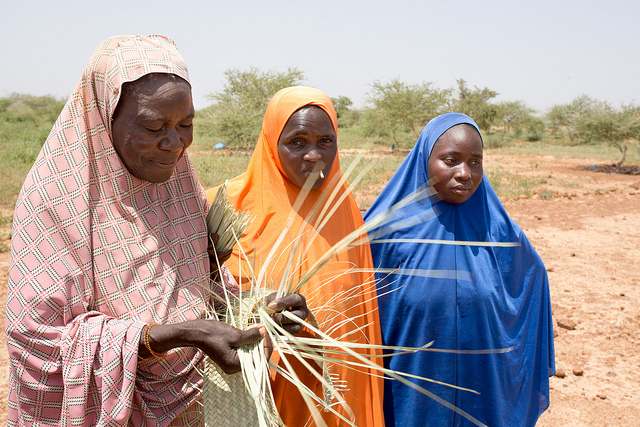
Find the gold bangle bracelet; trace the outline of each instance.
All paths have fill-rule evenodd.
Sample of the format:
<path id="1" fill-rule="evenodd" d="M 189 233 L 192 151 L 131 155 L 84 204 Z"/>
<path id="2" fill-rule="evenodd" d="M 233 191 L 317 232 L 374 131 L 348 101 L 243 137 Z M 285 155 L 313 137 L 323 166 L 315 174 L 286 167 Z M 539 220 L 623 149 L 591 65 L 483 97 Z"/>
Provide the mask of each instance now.
<path id="1" fill-rule="evenodd" d="M 161 353 L 157 353 L 152 350 L 149 339 L 150 333 L 150 331 L 153 326 L 157 326 L 159 324 L 153 323 L 149 325 L 146 327 L 144 342 L 145 346 L 153 358 L 160 358 L 165 356 L 166 352 Z"/>

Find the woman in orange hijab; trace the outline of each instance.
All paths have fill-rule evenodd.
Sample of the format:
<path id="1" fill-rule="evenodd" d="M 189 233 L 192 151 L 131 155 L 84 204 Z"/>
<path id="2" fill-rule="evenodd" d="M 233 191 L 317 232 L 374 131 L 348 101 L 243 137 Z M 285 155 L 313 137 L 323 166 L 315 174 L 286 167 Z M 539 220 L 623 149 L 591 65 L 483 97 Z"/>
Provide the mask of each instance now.
<path id="1" fill-rule="evenodd" d="M 363 224 L 360 212 L 341 172 L 337 150 L 337 116 L 331 100 L 322 92 L 312 88 L 299 86 L 281 89 L 270 100 L 264 117 L 260 136 L 246 172 L 227 183 L 229 202 L 237 209 L 250 212 L 250 216 L 255 218 L 240 240 L 241 251 L 237 245 L 226 264 L 243 288 L 262 271 L 269 281 L 267 287 L 277 289 L 282 279 L 296 283 L 337 243 Z M 332 337 L 350 341 L 377 345 L 381 342 L 374 283 L 372 279 L 373 267 L 369 245 L 365 243 L 348 248 L 334 255 L 300 290 L 324 331 L 330 331 Z M 338 412 L 358 426 L 384 426 L 382 411 L 382 378 L 374 369 L 364 368 L 351 369 L 338 364 L 330 364 L 329 368 L 334 384 L 346 384 L 346 391 L 341 391 L 348 408 L 333 402 Z M 274 374 L 272 387 L 277 407 L 284 422 L 288 427 L 310 425 L 311 414 L 297 388 L 279 374 Z M 293 357 L 288 357 L 300 379 L 322 399 L 322 384 Z M 329 426 L 350 425 L 335 414 L 320 411 Z M 208 200 L 214 200 L 217 189 L 207 191 Z M 293 207 L 301 193 L 304 200 L 298 208 Z M 279 240 L 282 231 L 290 225 L 286 238 Z M 380 351 L 361 351 L 368 354 L 381 355 Z M 275 257 L 268 259 L 269 253 L 275 253 Z"/>

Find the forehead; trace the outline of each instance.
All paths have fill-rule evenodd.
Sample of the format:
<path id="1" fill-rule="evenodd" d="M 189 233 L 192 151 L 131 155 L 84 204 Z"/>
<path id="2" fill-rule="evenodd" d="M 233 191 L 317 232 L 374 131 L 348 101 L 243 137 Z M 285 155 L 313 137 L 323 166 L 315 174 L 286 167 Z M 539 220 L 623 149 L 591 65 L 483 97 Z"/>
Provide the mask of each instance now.
<path id="1" fill-rule="evenodd" d="M 433 146 L 432 153 L 453 152 L 474 155 L 482 155 L 483 148 L 483 144 L 481 136 L 473 126 L 466 124 L 460 124 L 450 128 L 440 136 Z"/>
<path id="2" fill-rule="evenodd" d="M 317 106 L 305 106 L 295 112 L 291 115 L 283 129 L 282 134 L 294 132 L 299 133 L 320 133 L 324 135 L 329 134 L 336 135 L 330 118 L 326 112 L 321 108 Z"/>
<path id="3" fill-rule="evenodd" d="M 137 80 L 125 83 L 122 88 L 122 94 L 120 100 L 118 101 L 117 108 L 122 109 L 126 107 L 131 107 L 137 104 L 141 99 L 157 96 L 162 96 L 160 89 L 168 83 L 174 83 L 168 86 L 180 88 L 181 91 L 191 93 L 191 86 L 187 81 L 176 75 L 165 73 L 152 73 L 144 76 Z"/>

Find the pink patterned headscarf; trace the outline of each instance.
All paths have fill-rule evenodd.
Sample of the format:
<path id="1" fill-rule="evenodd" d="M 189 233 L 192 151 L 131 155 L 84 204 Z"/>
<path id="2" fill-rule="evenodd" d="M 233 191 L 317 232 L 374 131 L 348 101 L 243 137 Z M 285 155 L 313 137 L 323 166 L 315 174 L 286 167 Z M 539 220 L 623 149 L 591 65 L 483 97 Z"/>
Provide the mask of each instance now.
<path id="1" fill-rule="evenodd" d="M 205 216 L 208 204 L 187 156 L 182 157 L 169 181 L 155 184 L 138 179 L 128 172 L 111 143 L 111 121 L 124 84 L 150 73 L 172 73 L 188 81 L 187 67 L 173 42 L 161 36 L 124 36 L 108 38 L 96 49 L 77 86 L 55 124 L 23 186 L 15 208 L 6 318 L 6 330 L 10 360 L 9 425 L 167 425 L 199 397 L 193 386 L 201 380 L 194 368 L 201 358 L 198 351 L 187 348 L 175 349 L 162 359 L 139 360 L 137 355 L 141 331 L 146 324 L 179 322 L 202 317 L 205 307 L 202 287 L 208 283 L 209 270 Z"/>

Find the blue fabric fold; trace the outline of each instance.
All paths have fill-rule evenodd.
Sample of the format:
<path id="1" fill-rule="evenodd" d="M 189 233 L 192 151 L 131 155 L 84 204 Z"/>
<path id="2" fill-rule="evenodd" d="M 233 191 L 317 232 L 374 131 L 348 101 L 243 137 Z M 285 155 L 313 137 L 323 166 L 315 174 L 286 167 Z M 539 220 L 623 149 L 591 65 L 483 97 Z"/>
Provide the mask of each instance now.
<path id="1" fill-rule="evenodd" d="M 465 426 L 479 423 L 494 426 L 532 426 L 549 404 L 549 377 L 555 372 L 552 322 L 548 279 L 543 262 L 518 225 L 509 217 L 485 175 L 474 195 L 462 204 L 452 204 L 441 201 L 434 195 L 417 200 L 392 214 L 393 221 L 369 232 L 374 266 L 384 269 L 376 274 L 383 343 L 387 345 L 419 347 L 434 340 L 432 348 L 448 350 L 453 352 L 422 352 L 387 357 L 385 363 L 388 368 L 473 390 L 477 393 L 417 380 L 412 381 L 454 405 L 466 416 L 442 405 L 396 380 L 386 380 L 384 408 L 387 426 Z M 432 120 L 423 130 L 415 146 L 374 203 L 364 214 L 365 221 L 370 225 L 399 202 L 417 192 L 429 189 L 427 164 L 430 153 L 439 137 L 451 127 L 465 122 L 479 128 L 470 117 L 458 113 L 448 113 Z M 468 354 L 469 350 L 496 350 L 488 354 Z M 445 242 L 426 243 L 411 241 L 418 239 L 440 240 Z M 403 274 L 414 269 L 421 274 Z M 394 243 L 393 239 L 410 239 Z"/>

